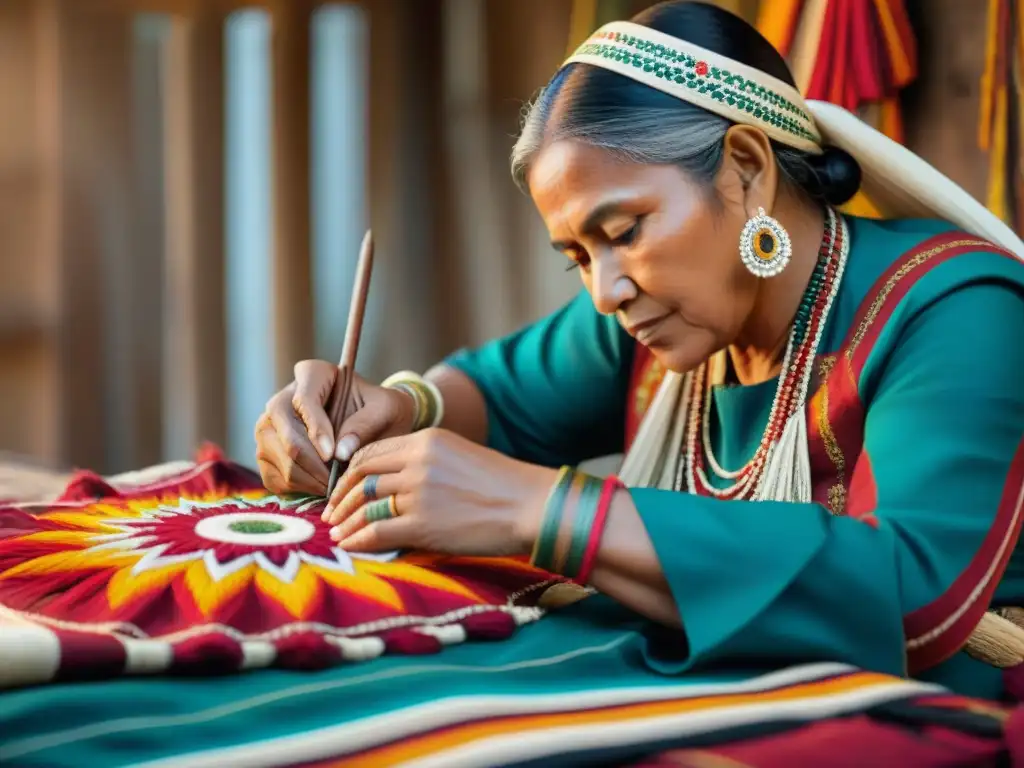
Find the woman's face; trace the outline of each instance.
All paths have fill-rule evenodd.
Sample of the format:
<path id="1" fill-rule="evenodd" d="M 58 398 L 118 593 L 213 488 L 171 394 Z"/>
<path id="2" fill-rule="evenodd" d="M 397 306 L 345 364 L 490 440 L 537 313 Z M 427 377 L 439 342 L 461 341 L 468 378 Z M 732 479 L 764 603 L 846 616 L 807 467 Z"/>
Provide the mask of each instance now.
<path id="1" fill-rule="evenodd" d="M 752 312 L 758 292 L 758 280 L 745 269 L 739 255 L 739 235 L 747 218 L 739 176 L 732 185 L 716 183 L 717 199 L 694 184 L 678 167 L 630 163 L 604 150 L 575 140 L 555 141 L 540 152 L 530 169 L 528 181 L 531 195 L 545 223 L 555 248 L 566 255 L 578 269 L 598 311 L 616 315 L 621 325 L 671 371 L 687 372 L 736 340 Z"/>

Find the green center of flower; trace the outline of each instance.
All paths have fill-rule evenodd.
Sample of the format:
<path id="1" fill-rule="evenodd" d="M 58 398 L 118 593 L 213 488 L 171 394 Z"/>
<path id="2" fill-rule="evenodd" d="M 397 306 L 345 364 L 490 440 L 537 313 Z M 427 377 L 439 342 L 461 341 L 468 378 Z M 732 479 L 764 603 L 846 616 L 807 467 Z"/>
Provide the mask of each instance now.
<path id="1" fill-rule="evenodd" d="M 261 520 L 244 520 L 230 523 L 228 527 L 232 532 L 247 534 L 267 534 L 281 532 L 285 527 L 277 522 Z"/>

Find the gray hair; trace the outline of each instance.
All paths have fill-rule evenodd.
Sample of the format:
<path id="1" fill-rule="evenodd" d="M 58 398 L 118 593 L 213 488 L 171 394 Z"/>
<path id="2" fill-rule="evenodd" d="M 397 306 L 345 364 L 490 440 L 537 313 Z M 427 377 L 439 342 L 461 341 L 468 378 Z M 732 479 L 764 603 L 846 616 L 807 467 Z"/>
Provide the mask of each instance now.
<path id="1" fill-rule="evenodd" d="M 608 150 L 626 161 L 645 164 L 677 166 L 698 183 L 710 184 L 722 161 L 724 136 L 732 123 L 725 118 L 681 101 L 671 106 L 643 106 L 630 109 L 627 116 L 617 109 L 557 108 L 555 95 L 545 89 L 524 109 L 521 131 L 512 151 L 511 166 L 513 178 L 519 188 L 528 193 L 527 177 L 532 163 L 543 148 L 556 141 L 571 139 Z M 773 142 L 776 162 L 784 178 L 815 200 L 829 198 L 815 165 L 815 158 L 807 153 Z M 565 82 L 557 75 L 550 87 Z"/>

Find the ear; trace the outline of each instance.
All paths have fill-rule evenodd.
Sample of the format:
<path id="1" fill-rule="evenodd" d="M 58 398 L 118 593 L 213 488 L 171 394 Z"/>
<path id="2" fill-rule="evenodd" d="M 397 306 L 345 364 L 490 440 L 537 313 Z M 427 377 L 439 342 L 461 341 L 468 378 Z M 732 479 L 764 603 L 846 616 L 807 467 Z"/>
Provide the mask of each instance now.
<path id="1" fill-rule="evenodd" d="M 728 129 L 724 137 L 722 161 L 715 180 L 716 187 L 721 198 L 738 207 L 742 207 L 747 217 L 755 216 L 759 207 L 770 214 L 775 200 L 779 182 L 778 171 L 772 147 L 766 134 L 752 126 L 734 125 Z"/>

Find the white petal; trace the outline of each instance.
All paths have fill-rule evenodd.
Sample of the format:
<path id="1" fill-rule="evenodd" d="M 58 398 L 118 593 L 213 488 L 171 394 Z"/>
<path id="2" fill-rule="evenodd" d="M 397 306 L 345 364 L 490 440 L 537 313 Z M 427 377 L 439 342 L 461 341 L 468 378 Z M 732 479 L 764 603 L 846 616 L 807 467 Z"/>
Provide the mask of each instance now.
<path id="1" fill-rule="evenodd" d="M 131 572 L 134 576 L 144 571 L 158 568 L 169 565 L 184 563 L 201 559 L 204 554 L 203 550 L 177 555 L 164 556 L 161 554 L 172 545 L 166 544 L 146 550 L 142 558 L 133 566 Z"/>
<path id="2" fill-rule="evenodd" d="M 134 537 L 122 538 L 101 543 L 89 548 L 90 552 L 105 550 L 145 550 L 150 544 L 159 540 L 157 536 L 142 536 L 140 537 Z"/>
<path id="3" fill-rule="evenodd" d="M 299 552 L 300 559 L 308 563 L 315 565 L 337 572 L 342 572 L 354 575 L 355 571 L 351 560 L 346 553 L 336 548 L 331 550 L 335 554 L 334 558 L 321 557 L 304 552 Z"/>
<path id="4" fill-rule="evenodd" d="M 255 552 L 253 555 L 255 562 L 264 570 L 273 575 L 281 581 L 287 583 L 291 583 L 295 578 L 301 565 L 301 562 L 297 552 L 290 552 L 284 565 L 279 567 L 266 557 L 263 552 Z"/>
<path id="5" fill-rule="evenodd" d="M 253 554 L 248 554 L 240 556 L 222 563 L 217 559 L 214 550 L 206 550 L 203 554 L 203 561 L 212 580 L 216 582 L 244 568 L 254 561 Z"/>

